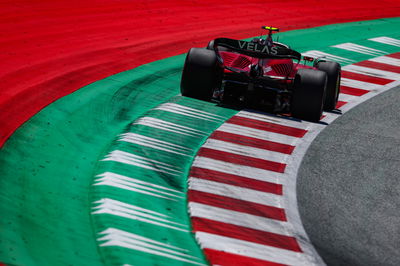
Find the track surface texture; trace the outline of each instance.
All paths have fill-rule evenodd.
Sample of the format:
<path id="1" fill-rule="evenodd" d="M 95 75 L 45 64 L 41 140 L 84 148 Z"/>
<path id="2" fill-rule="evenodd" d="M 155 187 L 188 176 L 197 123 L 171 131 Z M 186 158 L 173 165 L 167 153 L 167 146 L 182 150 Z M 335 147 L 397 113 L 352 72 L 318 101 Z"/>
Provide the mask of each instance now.
<path id="1" fill-rule="evenodd" d="M 43 108 L 58 99 L 92 82 L 155 60 L 186 52 L 189 47 L 206 45 L 217 33 L 236 38 L 243 38 L 258 35 L 260 24 L 271 23 L 287 30 L 312 27 L 327 24 L 399 16 L 399 1 L 352 1 L 336 0 L 322 3 L 314 0 L 294 1 L 209 1 L 133 1 L 123 0 L 110 2 L 105 0 L 87 1 L 43 1 L 23 0 L 19 1 L 1 1 L 0 6 L 0 85 L 0 147 L 18 127 Z"/>
<path id="2" fill-rule="evenodd" d="M 225 119 L 232 115 L 230 110 L 223 110 L 215 117 L 211 107 L 187 98 L 178 96 L 180 75 L 184 55 L 157 60 L 187 52 L 188 48 L 205 46 L 209 40 L 218 36 L 245 38 L 260 34 L 259 26 L 263 24 L 278 26 L 285 30 L 314 27 L 327 24 L 399 16 L 399 1 L 364 2 L 335 0 L 325 4 L 318 1 L 197 1 L 131 1 L 125 0 L 65 1 L 47 1 L 24 0 L 20 1 L 1 1 L 0 6 L 0 173 L 0 214 L 0 260 L 8 265 L 170 265 L 171 254 L 179 254 L 178 266 L 190 256 L 197 265 L 206 261 L 190 230 L 186 230 L 193 246 L 189 246 L 180 235 L 135 223 L 125 217 L 129 214 L 141 216 L 133 218 L 169 228 L 169 224 L 185 225 L 188 219 L 185 199 L 186 180 L 162 174 L 155 179 L 154 171 L 149 174 L 149 165 L 161 172 L 160 167 L 183 175 L 200 143 Z M 180 198 L 181 208 L 173 208 L 142 196 L 144 192 L 148 195 L 162 194 Z M 167 253 L 162 260 L 143 255 L 137 248 L 149 247 L 149 255 L 161 250 Z M 187 162 L 179 168 L 174 160 L 180 157 L 167 156 L 171 152 L 184 156 Z M 167 185 L 175 186 L 174 194 L 166 194 Z M 126 253 L 124 248 L 133 244 L 136 248 Z M 169 135 L 168 143 L 156 138 Z M 191 142 L 184 142 L 182 136 L 188 136 Z M 131 167 L 136 167 L 137 173 L 132 176 Z M 201 118 L 213 124 L 195 121 Z M 156 128 L 157 135 L 148 128 Z M 131 196 L 133 192 L 142 202 Z M 203 117 L 198 115 L 199 110 L 203 110 Z M 164 133 L 168 129 L 175 134 Z M 319 41 L 307 42 L 317 45 Z M 122 194 L 121 185 L 126 189 Z"/>
<path id="3" fill-rule="evenodd" d="M 400 129 L 400 121 L 398 101 L 400 97 L 400 88 L 397 87 L 372 99 L 353 109 L 338 119 L 318 135 L 312 144 L 303 160 L 298 177 L 298 204 L 304 227 L 315 247 L 328 265 L 400 265 L 399 237 L 400 219 L 400 198 L 398 192 L 400 188 L 398 180 L 400 173 L 399 165 L 400 161 L 400 138 L 398 133 Z"/>

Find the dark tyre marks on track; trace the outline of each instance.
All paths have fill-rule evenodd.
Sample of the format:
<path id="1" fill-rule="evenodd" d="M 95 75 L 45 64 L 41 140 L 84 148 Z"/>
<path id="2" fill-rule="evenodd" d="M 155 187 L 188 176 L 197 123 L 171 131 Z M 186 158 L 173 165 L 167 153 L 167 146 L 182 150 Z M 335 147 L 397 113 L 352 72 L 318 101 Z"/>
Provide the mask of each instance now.
<path id="1" fill-rule="evenodd" d="M 400 184 L 399 180 L 400 174 L 400 119 L 399 112 L 400 86 L 372 99 L 353 109 L 341 117 L 320 133 L 311 146 L 303 160 L 298 177 L 298 198 L 299 208 L 305 229 L 316 248 L 328 265 L 400 265 Z"/>

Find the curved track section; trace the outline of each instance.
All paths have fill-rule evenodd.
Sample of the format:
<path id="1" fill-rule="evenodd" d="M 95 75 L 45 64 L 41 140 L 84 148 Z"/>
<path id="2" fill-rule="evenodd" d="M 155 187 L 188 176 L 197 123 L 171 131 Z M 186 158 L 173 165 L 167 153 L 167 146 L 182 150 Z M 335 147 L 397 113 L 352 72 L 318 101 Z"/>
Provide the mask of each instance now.
<path id="1" fill-rule="evenodd" d="M 28 122 L 24 124 L 6 144 L 0 152 L 2 199 L 1 212 L 5 214 L 1 222 L 1 260 L 9 264 L 25 265 L 66 263 L 96 265 L 133 263 L 136 257 L 141 257 L 145 262 L 172 261 L 171 257 L 179 253 L 178 258 L 196 258 L 194 262 L 204 263 L 202 256 L 191 243 L 189 249 L 182 248 L 182 238 L 193 242 L 192 235 L 181 237 L 165 230 L 165 225 L 181 225 L 188 220 L 181 216 L 184 206 L 172 211 L 168 204 L 151 205 L 151 201 L 160 203 L 160 198 L 148 194 L 181 196 L 186 181 L 176 175 L 174 180 L 170 175 L 150 173 L 148 168 L 184 171 L 189 175 L 189 165 L 179 165 L 185 160 L 175 160 L 172 151 L 188 155 L 200 147 L 192 148 L 189 144 L 198 145 L 225 119 L 235 112 L 209 127 L 209 121 L 201 126 L 197 118 L 183 119 L 195 109 L 197 113 L 220 110 L 206 103 L 186 99 L 172 99 L 178 92 L 180 72 L 185 56 L 177 56 L 142 66 L 95 83 L 63 98 L 43 110 Z M 308 51 L 310 44 L 323 37 L 326 42 L 313 45 L 314 50 L 308 53 L 323 53 L 333 58 L 347 62 L 364 60 L 375 56 L 332 47 L 338 44 L 338 40 L 333 33 L 351 26 L 368 38 L 386 37 L 378 39 L 393 42 L 400 37 L 390 33 L 396 28 L 396 19 L 320 27 L 316 29 L 289 32 L 280 34 L 289 43 L 295 43 L 301 51 Z M 397 51 L 399 47 L 375 41 L 346 37 L 348 41 L 386 53 Z M 201 129 L 205 135 L 188 144 L 157 130 L 168 128 L 172 130 L 194 133 Z M 311 253 L 303 245 L 303 240 L 294 239 L 302 251 L 299 256 L 305 258 Z M 294 199 L 286 191 L 290 186 L 282 185 L 282 201 Z M 286 202 L 284 213 L 287 220 L 293 222 L 292 213 L 286 209 Z M 274 152 L 290 153 L 291 148 L 278 149 Z M 296 168 L 287 163 L 285 174 Z M 297 146 L 289 157 L 294 156 L 300 150 Z M 144 115 L 155 119 L 140 120 Z M 350 95 L 344 95 L 342 100 L 350 100 Z M 372 24 L 379 32 L 369 30 Z M 269 116 L 274 124 L 278 118 Z M 372 95 L 376 88 L 369 87 Z M 288 234 L 300 232 L 292 229 Z M 173 263 L 186 263 L 179 259 Z M 161 105 L 171 100 L 170 105 Z M 141 134 L 129 130 L 138 130 Z M 277 188 L 275 195 L 280 195 Z M 311 135 L 310 131 L 304 136 Z"/>
<path id="2" fill-rule="evenodd" d="M 321 264 L 302 230 L 300 221 L 296 217 L 296 203 L 294 191 L 296 182 L 293 166 L 299 157 L 298 152 L 294 153 L 295 148 L 306 140 L 305 136 L 315 130 L 311 123 L 249 112 L 243 110 L 218 128 L 199 151 L 192 166 L 189 179 L 189 207 L 196 236 L 209 259 L 213 265 L 264 265 L 269 264 L 292 265 L 314 265 Z"/>
<path id="3" fill-rule="evenodd" d="M 139 118 L 178 94 L 180 68 L 184 57 L 176 57 L 142 66 L 77 90 L 82 86 L 104 77 L 162 57 L 186 51 L 190 46 L 204 46 L 209 39 L 223 33 L 240 38 L 258 34 L 254 29 L 265 22 L 265 2 L 218 1 L 211 10 L 208 2 L 154 1 L 150 4 L 123 0 L 111 3 L 103 0 L 89 3 L 82 1 L 40 1 L 24 1 L 3 3 L 1 20 L 6 27 L 2 32 L 1 42 L 2 48 L 1 63 L 7 66 L 1 74 L 2 88 L 0 100 L 1 146 L 20 124 L 24 123 L 0 150 L 1 196 L 1 221 L 0 260 L 10 265 L 58 265 L 63 264 L 84 265 L 122 264 L 125 252 L 137 252 L 140 257 L 144 249 L 156 254 L 147 262 L 158 263 L 160 250 L 170 257 L 180 253 L 180 258 L 196 257 L 195 261 L 203 263 L 202 255 L 195 251 L 185 249 L 178 245 L 170 245 L 171 238 L 155 233 L 159 241 L 138 234 L 148 234 L 148 225 L 139 223 L 128 232 L 126 219 L 131 219 L 133 212 L 140 219 L 169 225 L 179 223 L 186 218 L 178 217 L 165 207 L 165 213 L 147 208 L 152 201 L 146 201 L 143 206 L 131 201 L 129 191 L 120 192 L 121 186 L 147 193 L 180 195 L 184 181 L 172 182 L 167 177 L 157 184 L 145 179 L 150 176 L 129 176 L 120 165 L 128 163 L 128 167 L 148 168 L 178 170 L 167 163 L 172 159 L 165 155 L 165 149 L 188 152 L 186 145 L 159 140 L 151 133 L 138 136 L 130 134 L 131 122 L 145 122 Z M 359 10 L 360 1 L 344 5 L 344 1 L 330 2 L 328 6 L 314 5 L 313 1 L 301 2 L 270 2 L 268 22 L 283 26 L 292 23 L 297 27 L 306 27 L 341 21 L 392 16 L 397 14 L 398 2 L 391 2 L 381 9 L 381 3 L 363 3 L 368 9 Z M 320 44 L 315 35 L 323 36 L 325 28 L 315 30 L 313 38 L 303 32 L 295 32 L 292 36 L 304 51 L 311 43 L 317 49 L 338 43 L 335 36 L 324 35 L 330 44 Z M 145 156 L 125 154 L 138 146 L 147 155 L 147 147 L 162 149 L 159 160 L 147 160 Z M 172 193 L 167 192 L 166 186 L 169 182 L 178 189 Z M 391 20 L 381 20 L 370 25 L 390 25 Z M 136 251 L 127 251 L 126 244 L 137 247 Z M 190 125 L 181 125 L 181 129 L 190 130 Z M 318 12 L 332 10 L 321 17 Z M 337 54 L 340 58 L 349 58 L 344 54 Z M 328 50 L 323 51 L 329 55 L 336 54 Z M 119 153 L 112 153 L 117 145 Z M 307 11 L 313 16 L 303 16 Z M 230 24 L 223 23 L 230 17 Z M 363 34 L 369 34 L 371 30 L 365 30 Z M 357 57 L 348 60 L 361 61 Z M 290 212 L 285 213 L 290 221 Z M 134 264 L 132 257 L 127 261 Z"/>
<path id="4" fill-rule="evenodd" d="M 218 128 L 200 149 L 192 166 L 189 179 L 189 207 L 196 236 L 206 255 L 213 265 L 318 265 L 323 264 L 304 230 L 298 213 L 296 195 L 297 172 L 302 158 L 312 141 L 326 126 L 339 117 L 337 113 L 326 113 L 320 123 L 316 124 L 242 111 Z M 343 80 L 341 88 L 340 105 L 344 112 L 367 99 L 396 86 L 400 83 L 399 53 L 378 57 L 343 67 Z M 341 261 L 338 257 L 349 251 L 337 247 L 333 238 L 332 245 L 326 244 L 322 228 L 328 224 L 330 215 L 323 207 L 325 223 L 319 225 L 320 215 L 314 205 L 321 205 L 321 200 L 310 201 L 308 194 L 311 190 L 318 191 L 313 184 L 322 177 L 326 180 L 325 175 L 313 170 L 314 162 L 319 150 L 317 145 L 308 161 L 309 168 L 303 176 L 314 172 L 313 178 L 307 178 L 307 183 L 302 185 L 302 212 L 306 213 L 307 225 L 313 234 L 329 263 Z M 382 253 L 382 249 L 375 250 L 372 246 L 371 252 L 375 253 L 374 260 L 377 264 L 386 263 L 395 253 L 388 251 Z M 347 195 L 338 195 L 322 206 L 338 204 L 336 199 Z M 354 244 L 356 249 L 360 244 L 355 238 L 346 245 Z M 354 44 L 336 45 L 346 48 L 360 47 Z M 363 47 L 361 52 L 379 51 Z M 324 148 L 323 154 L 332 154 L 335 149 L 329 152 Z M 315 198 L 320 197 L 320 193 L 310 193 Z M 356 260 L 342 259 L 342 262 L 348 263 Z M 326 195 L 331 193 L 329 189 L 321 192 Z M 333 251 L 329 252 L 325 248 L 334 246 Z M 354 227 L 341 230 L 350 230 L 360 224 L 355 223 Z M 340 218 L 340 210 L 334 213 Z M 391 38 L 397 44 L 400 40 Z M 371 261 L 364 259 L 364 264 Z M 392 246 L 386 245 L 389 251 Z M 319 230 L 315 230 L 316 223 Z M 371 41 L 381 40 L 375 38 Z M 374 203 L 368 202 L 366 206 Z M 358 260 L 359 266 L 363 264 Z"/>

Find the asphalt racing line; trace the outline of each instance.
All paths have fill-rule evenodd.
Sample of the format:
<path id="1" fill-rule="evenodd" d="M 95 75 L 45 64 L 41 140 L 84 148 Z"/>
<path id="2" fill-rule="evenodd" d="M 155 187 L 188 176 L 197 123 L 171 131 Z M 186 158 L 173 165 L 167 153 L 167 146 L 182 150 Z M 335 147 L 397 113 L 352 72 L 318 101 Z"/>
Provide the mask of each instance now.
<path id="1" fill-rule="evenodd" d="M 216 265 L 323 265 L 324 263 L 315 250 L 304 231 L 298 212 L 296 194 L 296 177 L 301 161 L 313 139 L 328 125 L 339 117 L 339 113 L 325 113 L 320 123 L 312 123 L 246 111 L 241 111 L 225 123 L 213 133 L 199 151 L 192 166 L 189 179 L 189 207 L 195 233 L 199 242 L 211 264 Z M 383 56 L 382 51 L 354 44 L 336 45 L 335 47 L 359 53 L 366 53 L 380 56 L 343 67 L 343 79 L 339 104 L 342 114 L 362 102 L 400 84 L 399 53 Z M 382 37 L 373 40 L 388 40 Z M 391 37 L 390 42 L 397 44 Z"/>
<path id="2" fill-rule="evenodd" d="M 400 140 L 399 129 L 400 121 L 398 101 L 400 97 L 400 87 L 398 86 L 372 98 L 352 109 L 333 123 L 318 135 L 307 151 L 299 170 L 297 178 L 298 182 L 297 191 L 299 209 L 303 224 L 310 239 L 320 255 L 328 265 L 391 265 L 395 266 L 400 265 L 399 234 L 400 213 L 398 212 L 400 204 L 399 192 L 400 160 Z"/>

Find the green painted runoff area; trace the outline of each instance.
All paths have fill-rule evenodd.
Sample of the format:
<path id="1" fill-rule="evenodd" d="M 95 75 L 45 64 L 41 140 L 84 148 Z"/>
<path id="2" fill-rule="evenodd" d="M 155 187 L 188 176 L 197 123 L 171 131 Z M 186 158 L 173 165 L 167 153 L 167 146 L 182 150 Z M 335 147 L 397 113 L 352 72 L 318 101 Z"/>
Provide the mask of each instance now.
<path id="1" fill-rule="evenodd" d="M 51 104 L 18 129 L 0 151 L 0 214 L 0 261 L 12 265 L 140 265 L 181 265 L 206 263 L 201 251 L 190 231 L 186 197 L 188 172 L 194 156 L 201 145 L 217 127 L 237 112 L 213 104 L 178 96 L 180 77 L 185 55 L 181 55 L 144 65 L 110 77 L 87 86 Z M 375 56 L 348 51 L 329 46 L 349 42 L 384 51 L 388 54 L 398 51 L 398 47 L 367 40 L 371 38 L 384 36 L 400 39 L 400 18 L 393 18 L 326 26 L 310 29 L 279 33 L 279 40 L 300 51 L 317 50 L 356 61 L 365 60 Z M 217 115 L 218 119 L 207 120 L 188 116 L 192 109 Z M 174 132 L 155 127 L 158 125 L 173 125 Z M 191 134 L 185 135 L 184 127 L 188 127 Z M 190 110 L 183 113 L 175 110 Z M 178 105 L 184 109 L 173 109 Z"/>
<path id="2" fill-rule="evenodd" d="M 129 126 L 128 130 L 117 139 L 110 148 L 109 153 L 100 164 L 98 170 L 99 176 L 91 194 L 94 202 L 98 202 L 98 213 L 94 213 L 93 220 L 96 232 L 107 232 L 101 235 L 110 237 L 100 242 L 106 246 L 102 247 L 103 256 L 107 265 L 121 264 L 129 264 L 134 265 L 140 261 L 139 265 L 152 265 L 156 260 L 159 265 L 206 265 L 207 263 L 192 234 L 187 207 L 187 176 L 194 157 L 201 144 L 205 142 L 208 136 L 228 118 L 234 115 L 236 111 L 219 107 L 211 103 L 207 103 L 180 96 L 176 96 L 160 106 L 145 113 L 142 117 Z M 118 229 L 124 232 L 112 233 L 106 231 L 110 228 Z M 136 236 L 126 235 L 126 233 L 135 233 L 148 240 L 140 239 Z M 115 243 L 116 239 L 121 239 L 123 233 L 122 242 Z M 153 250 L 141 249 L 145 245 Z M 129 245 L 134 240 L 135 246 Z M 165 247 L 160 243 L 169 244 Z"/>

